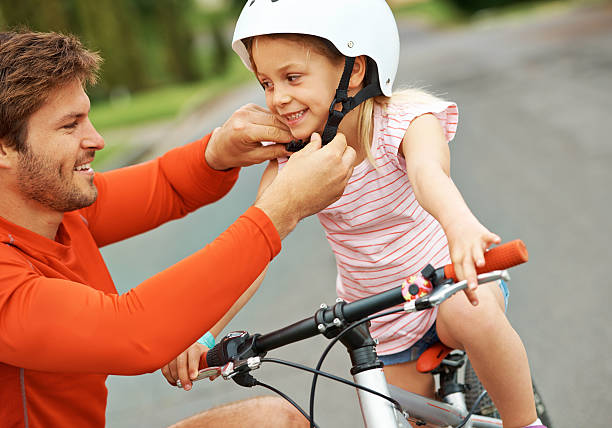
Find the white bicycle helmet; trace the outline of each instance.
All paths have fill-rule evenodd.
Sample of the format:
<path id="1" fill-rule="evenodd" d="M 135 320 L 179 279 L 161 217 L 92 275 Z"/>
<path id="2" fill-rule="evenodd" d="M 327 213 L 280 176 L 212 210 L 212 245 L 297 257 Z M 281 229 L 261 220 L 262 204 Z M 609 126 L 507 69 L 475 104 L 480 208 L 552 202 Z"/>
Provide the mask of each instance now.
<path id="1" fill-rule="evenodd" d="M 344 72 L 334 99 L 330 108 L 330 115 L 322 136 L 324 144 L 332 140 L 343 116 L 366 99 L 383 94 L 387 96 L 391 96 L 399 60 L 399 36 L 396 22 L 392 13 L 385 0 L 247 0 L 235 27 L 232 45 L 233 50 L 239 55 L 246 66 L 253 71 L 249 55 L 242 40 L 259 35 L 288 33 L 313 35 L 329 40 L 346 59 Z M 370 70 L 373 82 L 366 82 L 366 86 L 354 97 L 347 97 L 347 87 L 355 57 L 365 55 L 375 62 L 377 70 Z M 336 103 L 342 103 L 343 108 L 340 112 L 333 108 Z"/>

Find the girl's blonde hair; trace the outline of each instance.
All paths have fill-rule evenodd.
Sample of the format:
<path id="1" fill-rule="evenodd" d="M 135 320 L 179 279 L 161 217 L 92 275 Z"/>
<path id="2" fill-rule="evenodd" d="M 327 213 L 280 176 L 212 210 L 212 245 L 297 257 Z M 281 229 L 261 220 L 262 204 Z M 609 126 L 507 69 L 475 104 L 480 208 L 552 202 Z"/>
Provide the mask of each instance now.
<path id="1" fill-rule="evenodd" d="M 359 145 L 364 148 L 368 160 L 373 167 L 377 168 L 376 162 L 371 151 L 371 142 L 374 118 L 374 105 L 377 104 L 381 106 L 384 112 L 389 104 L 427 104 L 441 101 L 441 99 L 422 89 L 418 88 L 407 88 L 393 93 L 391 97 L 381 96 L 368 99 L 359 106 L 358 125 L 358 131 Z"/>
<path id="2" fill-rule="evenodd" d="M 383 95 L 368 99 L 359 105 L 358 110 L 358 144 L 364 148 L 368 161 L 377 169 L 377 165 L 371 151 L 371 138 L 373 126 L 374 103 L 379 104 L 384 109 L 391 103 L 411 103 L 422 104 L 440 101 L 440 99 L 429 93 L 419 88 L 410 88 L 395 92 L 390 98 Z M 321 37 L 310 35 L 286 33 L 288 34 L 272 34 L 247 38 L 242 40 L 248 52 L 251 65 L 255 73 L 257 72 L 256 64 L 253 58 L 253 47 L 257 37 L 281 38 L 302 43 L 307 47 L 324 56 L 333 62 L 337 64 L 344 61 L 344 57 L 331 42 Z M 368 58 L 367 63 L 367 67 L 375 67 L 376 63 Z M 365 82 L 368 78 L 369 72 L 366 70 Z"/>
<path id="3" fill-rule="evenodd" d="M 316 36 L 303 34 L 283 33 L 281 34 L 268 34 L 246 38 L 242 40 L 243 43 L 248 53 L 251 66 L 254 72 L 257 73 L 257 67 L 253 57 L 253 48 L 258 38 L 282 39 L 300 43 L 306 48 L 310 48 L 319 54 L 325 56 L 334 63 L 339 63 L 344 60 L 344 57 L 332 43 L 326 39 Z"/>

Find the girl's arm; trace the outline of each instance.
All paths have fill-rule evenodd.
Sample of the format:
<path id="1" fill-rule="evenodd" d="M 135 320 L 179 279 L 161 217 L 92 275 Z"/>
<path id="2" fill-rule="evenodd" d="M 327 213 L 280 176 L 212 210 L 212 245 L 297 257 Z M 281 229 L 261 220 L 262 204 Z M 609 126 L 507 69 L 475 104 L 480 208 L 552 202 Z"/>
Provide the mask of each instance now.
<path id="1" fill-rule="evenodd" d="M 203 354 L 209 350 L 206 346 L 198 342 L 195 342 L 170 362 L 164 365 L 161 369 L 162 374 L 171 385 L 177 385 L 177 380 L 181 380 L 182 388 L 187 391 L 192 388 L 192 380 L 196 378 L 198 374 L 200 360 Z M 230 309 L 209 331 L 216 339 L 221 332 L 233 318 L 243 307 L 257 291 L 265 276 L 267 270 L 267 266 L 252 284 L 238 299 Z"/>
<path id="2" fill-rule="evenodd" d="M 162 374 L 170 384 L 175 385 L 180 379 L 183 389 L 188 390 L 192 388 L 192 380 L 197 377 L 201 355 L 209 349 L 197 341 L 167 364 L 163 366 L 161 370 Z M 238 313 L 257 291 L 265 276 L 267 270 L 267 266 L 252 284 L 236 301 L 230 309 L 209 331 L 216 338 L 237 313 Z M 264 169 L 257 194 L 258 198 L 268 186 L 275 179 L 278 169 L 278 165 L 276 160 L 271 160 L 265 170 Z"/>
<path id="3" fill-rule="evenodd" d="M 210 330 L 210 331 L 216 338 L 225 327 L 250 299 L 258 289 L 264 278 L 268 267 L 266 267 L 259 276 L 245 292 L 240 297 L 229 310 Z M 264 172 L 260 181 L 260 185 L 257 194 L 257 199 L 273 180 L 276 176 L 278 168 L 276 158 L 275 160 L 270 161 Z"/>
<path id="4" fill-rule="evenodd" d="M 408 177 L 412 185 L 417 201 L 426 210 L 440 223 L 448 239 L 451 259 L 459 278 L 468 280 L 467 296 L 473 305 L 478 305 L 478 300 L 474 291 L 477 286 L 476 271 L 475 266 L 484 265 L 484 252 L 490 245 L 500 243 L 500 238 L 486 229 L 473 215 L 450 177 L 450 153 L 445 135 L 437 118 L 430 113 L 415 118 L 408 128 L 401 145 L 401 149 L 406 161 Z"/>
<path id="5" fill-rule="evenodd" d="M 229 310 L 210 330 L 210 331 L 216 338 L 225 327 L 250 299 L 258 289 L 264 278 L 268 267 L 266 267 L 259 276 L 245 292 L 240 297 Z M 278 168 L 276 158 L 275 160 L 270 161 L 264 172 L 260 181 L 260 185 L 257 194 L 257 199 L 273 180 L 276 176 Z"/>

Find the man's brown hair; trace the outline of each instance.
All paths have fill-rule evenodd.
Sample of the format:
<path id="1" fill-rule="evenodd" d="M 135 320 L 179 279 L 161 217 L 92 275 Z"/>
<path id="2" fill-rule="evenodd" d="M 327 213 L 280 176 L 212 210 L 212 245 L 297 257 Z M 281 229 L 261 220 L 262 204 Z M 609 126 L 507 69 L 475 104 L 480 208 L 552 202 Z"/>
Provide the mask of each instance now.
<path id="1" fill-rule="evenodd" d="M 95 84 L 101 60 L 98 54 L 87 50 L 76 37 L 57 33 L 43 33 L 20 30 L 8 32 L 0 32 L 0 138 L 9 146 L 20 152 L 27 150 L 25 142 L 27 138 L 27 122 L 30 116 L 42 106 L 51 92 L 78 79 L 83 84 Z"/>

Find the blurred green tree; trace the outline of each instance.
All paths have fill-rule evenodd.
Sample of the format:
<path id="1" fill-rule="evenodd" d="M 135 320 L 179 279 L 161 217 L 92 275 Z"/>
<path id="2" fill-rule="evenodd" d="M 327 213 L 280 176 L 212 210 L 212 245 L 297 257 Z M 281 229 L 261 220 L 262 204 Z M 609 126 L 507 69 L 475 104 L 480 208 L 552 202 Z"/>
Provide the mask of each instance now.
<path id="1" fill-rule="evenodd" d="M 103 68 L 103 79 L 99 88 L 110 94 L 114 90 L 125 88 L 134 91 L 148 87 L 148 78 L 144 72 L 145 66 L 145 57 L 139 36 L 139 27 L 138 11 L 131 2 L 127 2 L 120 0 L 97 0 L 96 2 L 84 1 L 76 1 L 75 6 L 77 19 L 73 27 L 76 33 L 82 37 L 89 48 L 100 51 L 105 61 Z"/>
<path id="2" fill-rule="evenodd" d="M 472 14 L 480 10 L 487 9 L 491 9 L 510 5 L 516 3 L 524 3 L 529 1 L 533 2 L 533 0 L 448 0 L 453 4 L 459 9 L 465 12 L 465 13 Z"/>
<path id="3" fill-rule="evenodd" d="M 247 0 L 230 0 L 229 3 L 230 10 L 233 15 L 235 15 L 236 19 L 239 15 L 242 9 L 245 5 Z"/>
<path id="4" fill-rule="evenodd" d="M 94 98 L 107 97 L 117 92 L 132 92 L 158 85 L 176 82 L 189 82 L 202 78 L 202 71 L 198 64 L 194 44 L 195 36 L 195 26 L 191 18 L 194 14 L 195 0 L 99 0 L 95 1 L 75 0 L 0 0 L 0 21 L 3 30 L 13 28 L 26 27 L 36 31 L 54 31 L 76 34 L 90 49 L 99 51 L 105 60 L 99 85 L 91 91 Z M 219 51 L 220 63 L 224 65 L 226 53 Z M 216 38 L 216 28 L 211 35 Z"/>
<path id="5" fill-rule="evenodd" d="M 5 23 L 11 26 L 25 26 L 34 30 L 43 31 L 47 28 L 51 27 L 64 32 L 69 31 L 70 27 L 70 23 L 67 17 L 66 8 L 66 2 L 61 0 L 48 0 L 44 2 L 37 2 L 21 1 L 17 2 L 9 0 L 0 0 L 0 6 Z"/>
<path id="6" fill-rule="evenodd" d="M 161 34 L 164 47 L 166 66 L 176 78 L 176 80 L 187 82 L 198 80 L 201 76 L 201 72 L 198 68 L 194 48 L 194 36 L 192 28 L 188 24 L 188 17 L 194 13 L 194 5 L 192 1 L 178 0 L 155 0 L 156 23 L 155 23 Z"/>

